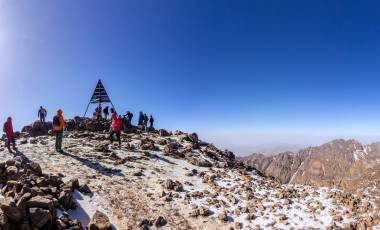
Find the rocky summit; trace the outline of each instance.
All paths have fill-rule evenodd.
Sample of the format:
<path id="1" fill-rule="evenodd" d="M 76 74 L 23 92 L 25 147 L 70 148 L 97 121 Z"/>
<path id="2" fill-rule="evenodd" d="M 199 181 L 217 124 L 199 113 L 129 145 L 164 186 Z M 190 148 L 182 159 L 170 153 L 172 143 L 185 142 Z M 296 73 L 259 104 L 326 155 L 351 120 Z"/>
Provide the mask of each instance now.
<path id="1" fill-rule="evenodd" d="M 220 150 L 212 144 L 200 140 L 195 133 L 171 132 L 164 130 L 145 132 L 134 127 L 127 133 L 122 134 L 122 146 L 109 144 L 107 131 L 109 127 L 109 123 L 77 118 L 69 121 L 68 131 L 64 133 L 64 150 L 62 154 L 54 152 L 54 140 L 49 127 L 38 123 L 25 127 L 22 132 L 17 134 L 18 153 L 10 154 L 2 144 L 0 148 L 0 182 L 2 186 L 0 202 L 0 229 L 7 229 L 178 229 L 352 229 L 367 229 L 378 228 L 380 217 L 376 201 L 378 197 L 365 193 L 357 194 L 343 190 L 324 187 L 280 183 L 278 180 L 263 176 L 258 170 L 243 165 L 230 151 Z M 285 154 L 275 163 L 285 167 L 286 163 L 295 162 L 287 166 L 292 170 L 298 171 L 303 161 L 299 163 L 289 154 Z M 357 159 L 367 156 L 364 150 L 358 145 Z M 294 174 L 289 174 L 287 170 L 281 169 L 284 174 L 284 180 L 291 180 Z M 268 161 L 268 169 L 274 162 Z M 326 148 L 341 149 L 336 146 Z"/>

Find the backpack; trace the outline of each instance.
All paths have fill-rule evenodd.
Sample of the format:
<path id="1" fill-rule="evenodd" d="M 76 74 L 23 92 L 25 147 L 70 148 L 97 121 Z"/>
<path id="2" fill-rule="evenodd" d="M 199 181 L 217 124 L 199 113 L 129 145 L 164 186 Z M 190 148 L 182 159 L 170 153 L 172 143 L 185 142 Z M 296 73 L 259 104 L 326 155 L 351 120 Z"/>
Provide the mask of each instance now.
<path id="1" fill-rule="evenodd" d="M 59 117 L 58 116 L 54 116 L 53 121 L 53 126 L 55 126 L 59 127 L 60 125 Z"/>

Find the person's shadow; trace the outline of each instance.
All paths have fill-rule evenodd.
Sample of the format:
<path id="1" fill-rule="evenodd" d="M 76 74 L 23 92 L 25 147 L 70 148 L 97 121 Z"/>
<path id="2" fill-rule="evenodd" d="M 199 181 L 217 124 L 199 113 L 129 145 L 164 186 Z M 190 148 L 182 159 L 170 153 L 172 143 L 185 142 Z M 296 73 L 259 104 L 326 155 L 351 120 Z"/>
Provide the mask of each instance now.
<path id="1" fill-rule="evenodd" d="M 120 171 L 122 170 L 116 170 L 103 165 L 98 162 L 95 162 L 89 159 L 83 158 L 79 156 L 71 154 L 71 153 L 64 151 L 63 150 L 60 154 L 70 157 L 80 162 L 84 165 L 99 172 L 103 175 L 108 176 L 114 176 L 112 175 L 120 176 L 124 176 L 124 174 Z"/>

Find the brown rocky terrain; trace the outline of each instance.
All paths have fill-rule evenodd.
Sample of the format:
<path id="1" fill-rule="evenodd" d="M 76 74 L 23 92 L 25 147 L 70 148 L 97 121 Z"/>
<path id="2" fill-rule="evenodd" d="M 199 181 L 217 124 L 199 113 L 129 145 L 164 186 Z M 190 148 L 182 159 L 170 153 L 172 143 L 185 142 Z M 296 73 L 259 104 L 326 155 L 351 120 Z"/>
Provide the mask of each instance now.
<path id="1" fill-rule="evenodd" d="M 339 139 L 317 147 L 310 147 L 294 153 L 288 152 L 268 157 L 261 154 L 256 154 L 240 159 L 247 165 L 255 167 L 264 174 L 275 178 L 284 183 L 306 184 L 313 185 L 324 185 L 347 189 L 354 191 L 359 190 L 359 188 L 363 189 L 363 185 L 368 188 L 372 182 L 380 179 L 380 177 L 377 177 L 380 165 L 380 144 L 379 142 L 368 145 L 364 145 L 354 140 L 343 140 Z"/>
<path id="2" fill-rule="evenodd" d="M 322 187 L 298 185 L 284 185 L 240 164 L 232 152 L 220 150 L 211 144 L 199 140 L 197 134 L 189 134 L 178 131 L 172 133 L 164 130 L 145 132 L 134 127 L 122 135 L 123 141 L 121 148 L 108 142 L 107 122 L 98 123 L 77 118 L 72 121 L 70 131 L 64 133 L 64 145 L 65 153 L 59 154 L 54 152 L 54 137 L 49 135 L 49 128 L 36 123 L 23 129 L 17 136 L 19 151 L 14 155 L 7 152 L 3 145 L 0 148 L 0 174 L 0 183 L 4 185 L 1 193 L 4 198 L 0 199 L 0 228 L 5 229 L 104 229 L 280 229 L 369 229 L 378 227 L 380 217 L 376 204 L 377 198 L 364 192 L 358 194 Z"/>

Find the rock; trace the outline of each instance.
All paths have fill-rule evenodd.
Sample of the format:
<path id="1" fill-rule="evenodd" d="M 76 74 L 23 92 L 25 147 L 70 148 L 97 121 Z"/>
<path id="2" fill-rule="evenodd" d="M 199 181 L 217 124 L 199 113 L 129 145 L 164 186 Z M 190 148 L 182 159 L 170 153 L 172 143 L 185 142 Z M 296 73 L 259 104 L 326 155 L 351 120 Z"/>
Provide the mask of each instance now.
<path id="1" fill-rule="evenodd" d="M 62 191 L 60 194 L 58 199 L 60 204 L 67 210 L 74 209 L 76 208 L 76 206 L 73 200 L 73 199 L 72 195 L 70 191 Z"/>
<path id="2" fill-rule="evenodd" d="M 242 225 L 243 227 L 242 223 L 239 222 L 235 222 L 235 228 L 238 229 L 242 229 Z"/>
<path id="3" fill-rule="evenodd" d="M 199 215 L 204 216 L 209 216 L 210 212 L 208 208 L 206 207 L 200 207 L 199 210 Z"/>
<path id="4" fill-rule="evenodd" d="M 82 185 L 79 189 L 80 192 L 84 194 L 88 194 L 92 193 L 91 189 L 89 188 L 87 184 L 83 184 L 85 185 Z"/>
<path id="5" fill-rule="evenodd" d="M 12 230 L 12 226 L 9 219 L 8 218 L 3 212 L 0 212 L 0 229 L 3 230 Z"/>
<path id="6" fill-rule="evenodd" d="M 186 160 L 190 163 L 197 166 L 202 167 L 212 167 L 212 163 L 205 159 L 201 159 L 196 157 L 186 156 Z"/>
<path id="7" fill-rule="evenodd" d="M 165 152 L 163 153 L 169 154 L 173 154 L 177 153 L 178 148 L 178 144 L 175 142 L 171 142 L 173 143 L 169 143 L 165 146 L 163 151 Z"/>
<path id="8" fill-rule="evenodd" d="M 29 140 L 29 143 L 32 144 L 37 144 L 38 142 L 36 138 L 33 138 Z"/>
<path id="9" fill-rule="evenodd" d="M 138 172 L 134 172 L 133 171 L 132 176 L 136 176 L 140 177 L 143 176 L 143 172 L 141 171 L 136 171 Z"/>
<path id="10" fill-rule="evenodd" d="M 163 218 L 165 217 L 160 216 L 156 219 L 155 224 L 156 227 L 161 227 L 166 225 L 167 223 L 167 221 Z"/>
<path id="11" fill-rule="evenodd" d="M 20 176 L 18 172 L 18 170 L 16 166 L 10 166 L 8 167 L 7 167 L 6 171 L 8 180 L 18 180 Z"/>
<path id="12" fill-rule="evenodd" d="M 99 144 L 97 145 L 96 145 L 94 149 L 96 152 L 100 152 L 107 153 L 111 152 L 109 148 L 108 144 Z"/>
<path id="13" fill-rule="evenodd" d="M 37 175 L 42 175 L 42 171 L 41 166 L 37 163 L 33 162 L 29 164 L 29 166 L 33 172 L 37 173 Z"/>
<path id="14" fill-rule="evenodd" d="M 33 226 L 40 228 L 49 229 L 52 224 L 52 216 L 50 212 L 50 211 L 40 208 L 30 208 L 29 211 L 28 217 Z"/>
<path id="15" fill-rule="evenodd" d="M 164 129 L 160 129 L 159 131 L 159 135 L 162 137 L 165 137 L 171 135 Z"/>
<path id="16" fill-rule="evenodd" d="M 193 143 L 198 143 L 199 139 L 198 140 L 198 135 L 195 133 L 191 133 L 193 134 L 190 134 L 187 136 L 189 140 Z"/>
<path id="17" fill-rule="evenodd" d="M 74 178 L 70 180 L 65 184 L 69 187 L 67 188 L 70 188 L 72 192 L 73 191 L 76 189 L 79 189 L 80 185 L 79 187 L 79 182 L 78 178 Z"/>
<path id="18" fill-rule="evenodd" d="M 26 132 L 27 133 L 31 136 L 33 137 L 47 135 L 52 128 L 52 122 L 48 122 L 42 123 L 39 121 L 37 121 L 32 124 L 33 125 L 23 127 L 22 130 L 22 132 Z"/>
<path id="19" fill-rule="evenodd" d="M 178 181 L 174 181 L 170 179 L 167 179 L 164 183 L 164 188 L 166 188 L 168 190 L 173 190 L 178 192 L 182 192 L 183 190 L 183 185 Z"/>
<path id="20" fill-rule="evenodd" d="M 34 196 L 36 197 L 32 197 L 29 201 L 26 202 L 26 207 L 30 209 L 31 208 L 41 208 L 46 209 L 52 212 L 54 208 L 54 206 L 53 201 L 45 197 L 39 196 Z"/>
<path id="21" fill-rule="evenodd" d="M 228 217 L 227 212 L 225 212 L 221 213 L 218 217 L 218 219 L 224 222 L 227 222 L 228 221 Z"/>
<path id="22" fill-rule="evenodd" d="M 103 213 L 97 210 L 93 216 L 88 226 L 88 230 L 112 230 L 112 226 L 110 222 L 108 217 Z"/>
<path id="23" fill-rule="evenodd" d="M 15 223 L 20 222 L 23 218 L 24 216 L 22 210 L 19 209 L 21 208 L 16 207 L 16 205 L 13 199 L 14 198 L 8 197 L 4 198 L 3 197 L 0 201 L 0 208 L 3 212 L 9 219 L 11 221 Z"/>

